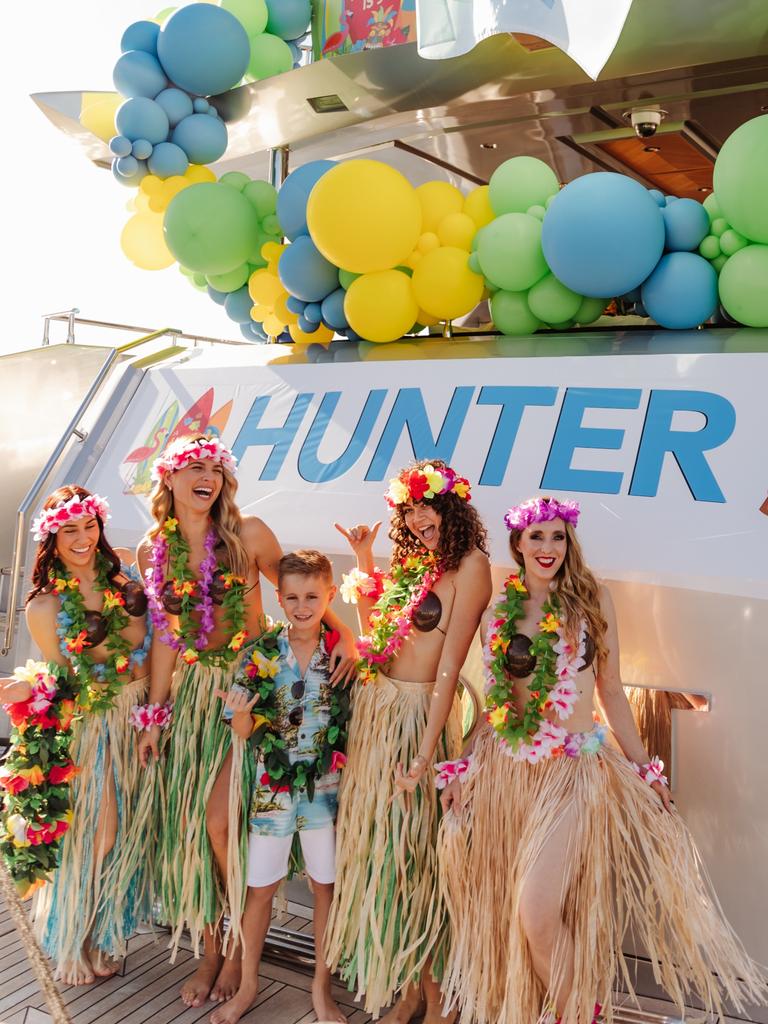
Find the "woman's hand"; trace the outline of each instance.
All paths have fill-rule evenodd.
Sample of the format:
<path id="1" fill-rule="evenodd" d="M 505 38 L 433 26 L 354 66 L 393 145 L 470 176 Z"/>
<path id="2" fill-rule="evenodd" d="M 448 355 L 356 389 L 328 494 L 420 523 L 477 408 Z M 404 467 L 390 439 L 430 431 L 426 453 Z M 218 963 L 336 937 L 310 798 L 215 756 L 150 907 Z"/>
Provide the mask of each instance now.
<path id="1" fill-rule="evenodd" d="M 443 790 L 440 796 L 440 801 L 443 813 L 447 813 L 451 810 L 458 814 L 462 807 L 462 787 L 459 779 L 453 779 Z"/>
<path id="2" fill-rule="evenodd" d="M 230 710 L 232 715 L 230 724 L 234 733 L 243 740 L 248 739 L 253 730 L 253 722 L 251 716 L 251 712 L 255 704 L 260 698 L 258 691 L 251 697 L 249 692 L 240 686 L 233 686 L 230 690 L 226 691 L 219 689 L 214 690 L 215 695 L 224 701 L 225 708 Z"/>
<path id="3" fill-rule="evenodd" d="M 329 679 L 331 686 L 346 685 L 354 680 L 357 670 L 357 661 L 359 656 L 353 636 L 350 631 L 347 635 L 341 635 L 330 653 L 329 662 L 332 670 Z"/>
<path id="4" fill-rule="evenodd" d="M 159 726 L 153 725 L 150 729 L 144 732 L 138 742 L 138 754 L 141 765 L 145 768 L 149 767 L 150 759 L 157 763 L 159 760 L 159 742 L 161 730 Z"/>
<path id="5" fill-rule="evenodd" d="M 372 557 L 372 545 L 381 526 L 381 520 L 370 526 L 361 524 L 348 528 L 343 527 L 338 523 L 334 523 L 334 527 L 346 538 L 356 556 L 359 561 Z"/>
<path id="6" fill-rule="evenodd" d="M 400 793 L 413 793 L 421 781 L 428 766 L 428 762 L 424 757 L 417 755 L 412 761 L 407 774 L 404 771 L 403 763 L 398 763 L 396 767 L 394 782 L 397 796 Z"/>
<path id="7" fill-rule="evenodd" d="M 665 810 L 671 813 L 672 807 L 672 802 L 670 792 L 667 786 L 657 780 L 651 784 L 651 787 L 658 796 Z"/>
<path id="8" fill-rule="evenodd" d="M 32 690 L 29 682 L 22 680 L 17 680 L 11 677 L 0 682 L 0 703 L 9 704 L 27 701 L 31 696 Z"/>

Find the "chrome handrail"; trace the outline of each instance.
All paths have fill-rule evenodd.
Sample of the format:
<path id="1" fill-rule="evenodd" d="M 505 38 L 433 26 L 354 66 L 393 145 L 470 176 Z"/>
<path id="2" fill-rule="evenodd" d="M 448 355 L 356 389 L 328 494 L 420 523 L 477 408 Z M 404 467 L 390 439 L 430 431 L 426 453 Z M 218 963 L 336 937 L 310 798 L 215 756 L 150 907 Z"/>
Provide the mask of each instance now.
<path id="1" fill-rule="evenodd" d="M 110 351 L 55 448 L 18 507 L 12 559 L 10 569 L 11 576 L 3 641 L 0 651 L 0 656 L 8 655 L 12 647 L 21 579 L 22 560 L 27 533 L 29 509 L 36 505 L 49 476 L 73 436 L 83 443 L 88 434 L 79 429 L 79 423 L 89 408 L 116 361 L 126 352 L 135 348 L 139 345 L 169 334 L 178 337 L 180 333 L 170 327 L 148 333 L 142 337 Z"/>
<path id="2" fill-rule="evenodd" d="M 70 332 L 68 332 L 67 343 L 74 343 L 74 324 L 124 331 L 140 332 L 146 335 L 153 332 L 158 336 L 165 334 L 187 341 L 239 346 L 253 344 L 243 340 L 214 338 L 197 334 L 189 334 L 174 328 L 166 328 L 156 333 L 152 328 L 81 318 L 74 315 L 80 310 L 74 309 L 44 316 L 45 324 L 42 346 L 49 345 L 49 321 L 70 322 Z M 134 345 L 143 343 L 149 338 L 143 337 L 129 344 Z"/>

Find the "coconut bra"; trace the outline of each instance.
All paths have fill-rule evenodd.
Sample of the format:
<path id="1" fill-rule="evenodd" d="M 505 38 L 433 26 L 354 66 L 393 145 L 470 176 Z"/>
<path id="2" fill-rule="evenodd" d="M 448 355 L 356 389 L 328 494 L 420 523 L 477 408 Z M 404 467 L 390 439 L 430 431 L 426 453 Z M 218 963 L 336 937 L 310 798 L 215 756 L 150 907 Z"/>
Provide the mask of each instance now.
<path id="1" fill-rule="evenodd" d="M 512 638 L 506 653 L 506 667 L 510 676 L 521 679 L 532 674 L 536 666 L 537 658 L 530 653 L 532 642 L 529 637 L 518 632 Z M 595 658 L 596 646 L 592 637 L 588 633 L 585 637 L 584 663 L 578 671 L 583 671 L 591 666 Z"/>
<path id="2" fill-rule="evenodd" d="M 413 611 L 412 621 L 414 628 L 421 632 L 430 632 L 435 629 L 440 629 L 439 624 L 442 614 L 442 604 L 439 597 L 431 591 L 430 591 L 415 610 Z"/>

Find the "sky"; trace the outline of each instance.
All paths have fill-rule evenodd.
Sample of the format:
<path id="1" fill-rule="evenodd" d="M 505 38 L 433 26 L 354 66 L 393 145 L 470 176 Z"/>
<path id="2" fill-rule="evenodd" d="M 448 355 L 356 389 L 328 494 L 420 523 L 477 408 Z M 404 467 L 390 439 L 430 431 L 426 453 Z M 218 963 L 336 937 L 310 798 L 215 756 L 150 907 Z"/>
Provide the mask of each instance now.
<path id="1" fill-rule="evenodd" d="M 8 4 L 3 16 L 5 45 L 0 68 L 3 161 L 0 165 L 2 236 L 2 276 L 5 300 L 0 337 L 0 354 L 37 347 L 42 339 L 43 315 L 77 306 L 84 318 L 155 328 L 171 326 L 190 333 L 239 339 L 239 330 L 205 294 L 195 290 L 175 267 L 159 272 L 141 271 L 130 264 L 120 249 L 120 231 L 130 215 L 125 205 L 134 192 L 117 184 L 110 173 L 91 164 L 74 141 L 54 127 L 30 99 L 30 93 L 76 90 L 113 90 L 111 70 L 119 55 L 122 31 L 133 21 L 152 17 L 167 4 L 162 0 L 34 0 L 34 4 Z M 134 337 L 109 331 L 104 335 L 105 343 L 120 343 Z M 54 323 L 50 340 L 65 340 L 66 326 Z M 82 340 L 98 342 L 96 331 L 81 331 Z"/>

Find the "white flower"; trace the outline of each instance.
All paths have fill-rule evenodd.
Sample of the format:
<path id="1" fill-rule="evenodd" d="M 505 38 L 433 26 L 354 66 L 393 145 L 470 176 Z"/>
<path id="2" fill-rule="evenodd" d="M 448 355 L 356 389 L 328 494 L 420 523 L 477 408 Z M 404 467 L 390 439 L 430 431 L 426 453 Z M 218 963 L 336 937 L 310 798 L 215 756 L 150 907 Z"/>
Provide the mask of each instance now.
<path id="1" fill-rule="evenodd" d="M 360 597 L 374 592 L 375 586 L 375 582 L 372 577 L 358 568 L 354 568 L 342 576 L 342 582 L 340 588 L 340 593 L 344 602 L 354 605 L 358 603 Z"/>

